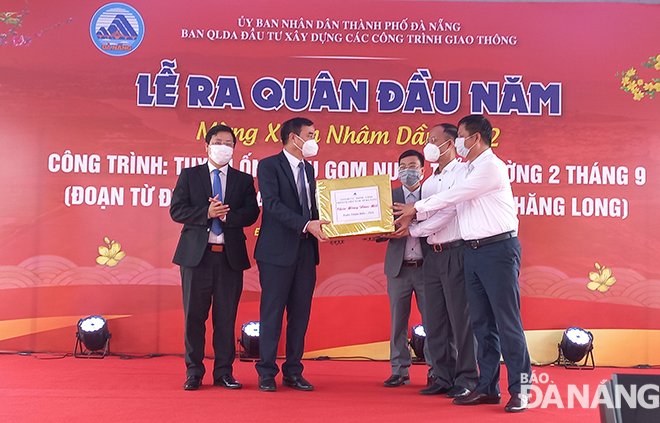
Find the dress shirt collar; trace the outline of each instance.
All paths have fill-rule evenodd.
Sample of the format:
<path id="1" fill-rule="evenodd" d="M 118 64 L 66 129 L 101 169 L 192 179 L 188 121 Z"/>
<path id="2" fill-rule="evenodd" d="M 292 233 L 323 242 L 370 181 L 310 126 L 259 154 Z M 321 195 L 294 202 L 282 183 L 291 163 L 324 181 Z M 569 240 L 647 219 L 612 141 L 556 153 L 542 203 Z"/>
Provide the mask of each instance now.
<path id="1" fill-rule="evenodd" d="M 492 148 L 488 148 L 488 149 L 481 153 L 478 157 L 473 160 L 468 162 L 472 167 L 476 167 L 477 166 L 481 163 L 490 160 L 494 155 Z"/>
<path id="2" fill-rule="evenodd" d="M 460 161 L 458 158 L 455 158 L 444 167 L 439 174 L 441 176 L 446 174 L 452 171 Z"/>
<path id="3" fill-rule="evenodd" d="M 421 190 L 421 183 L 420 186 L 418 188 L 413 191 L 408 190 L 408 188 L 404 185 L 402 185 L 402 187 L 404 194 L 404 200 L 407 199 L 408 195 L 411 193 L 413 194 L 416 200 L 418 200 L 420 199 L 420 195 L 419 194 Z"/>
<path id="4" fill-rule="evenodd" d="M 220 167 L 219 169 L 221 174 L 227 175 L 228 169 L 229 164 L 225 164 L 225 165 Z M 216 168 L 209 160 L 207 163 L 209 169 L 209 173 L 212 173 Z"/>
<path id="5" fill-rule="evenodd" d="M 290 164 L 291 168 L 298 168 L 300 162 L 303 161 L 294 156 L 285 149 L 283 149 L 284 154 Z"/>

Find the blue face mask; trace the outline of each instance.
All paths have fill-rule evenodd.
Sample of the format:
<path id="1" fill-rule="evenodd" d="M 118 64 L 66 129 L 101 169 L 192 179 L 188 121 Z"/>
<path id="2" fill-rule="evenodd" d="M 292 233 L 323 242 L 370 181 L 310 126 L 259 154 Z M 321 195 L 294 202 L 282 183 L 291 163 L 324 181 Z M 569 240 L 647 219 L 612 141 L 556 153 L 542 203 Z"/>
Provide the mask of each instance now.
<path id="1" fill-rule="evenodd" d="M 421 179 L 421 170 L 413 169 L 404 169 L 399 172 L 399 179 L 402 184 L 408 187 L 411 187 L 418 183 Z"/>

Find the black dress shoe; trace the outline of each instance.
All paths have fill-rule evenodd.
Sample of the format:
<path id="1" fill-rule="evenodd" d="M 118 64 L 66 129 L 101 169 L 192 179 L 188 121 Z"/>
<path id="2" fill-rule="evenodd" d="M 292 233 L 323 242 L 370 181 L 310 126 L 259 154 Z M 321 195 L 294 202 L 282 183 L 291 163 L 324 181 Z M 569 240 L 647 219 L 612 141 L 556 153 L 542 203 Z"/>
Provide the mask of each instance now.
<path id="1" fill-rule="evenodd" d="M 443 384 L 442 384 L 436 380 L 436 382 L 432 385 L 420 390 L 420 394 L 425 395 L 436 395 L 443 394 L 447 393 L 450 389 L 450 388 Z"/>
<path id="2" fill-rule="evenodd" d="M 230 389 L 240 389 L 242 388 L 242 384 L 235 379 L 234 378 L 231 374 L 227 374 L 223 375 L 218 379 L 214 381 L 214 385 L 217 386 L 221 386 Z"/>
<path id="3" fill-rule="evenodd" d="M 427 377 L 427 381 L 426 386 L 428 387 L 432 386 L 435 382 L 437 378 L 436 377 L 436 376 L 432 374 L 428 374 Z"/>
<path id="4" fill-rule="evenodd" d="M 501 396 L 498 394 L 491 395 L 474 391 L 466 396 L 462 397 L 457 397 L 453 399 L 453 404 L 458 405 L 470 405 L 493 404 L 499 404 L 501 400 Z"/>
<path id="5" fill-rule="evenodd" d="M 471 393 L 472 392 L 468 389 L 457 385 L 453 387 L 446 393 L 446 397 L 450 398 L 454 398 L 465 397 Z"/>
<path id="6" fill-rule="evenodd" d="M 410 379 L 409 376 L 404 376 L 392 374 L 388 379 L 383 382 L 384 387 L 396 387 L 408 384 L 410 383 Z"/>
<path id="7" fill-rule="evenodd" d="M 276 383 L 274 378 L 260 378 L 259 381 L 259 390 L 261 391 L 268 392 L 272 392 L 276 391 Z"/>
<path id="8" fill-rule="evenodd" d="M 283 384 L 290 387 L 298 390 L 307 391 L 313 391 L 314 389 L 313 385 L 301 376 L 284 376 L 283 379 Z"/>
<path id="9" fill-rule="evenodd" d="M 513 413 L 517 412 L 521 412 L 526 410 L 528 405 L 528 396 L 524 394 L 514 394 L 507 403 L 505 407 L 505 411 Z"/>
<path id="10" fill-rule="evenodd" d="M 202 378 L 199 376 L 188 376 L 183 386 L 184 391 L 185 390 L 198 390 L 202 383 Z"/>

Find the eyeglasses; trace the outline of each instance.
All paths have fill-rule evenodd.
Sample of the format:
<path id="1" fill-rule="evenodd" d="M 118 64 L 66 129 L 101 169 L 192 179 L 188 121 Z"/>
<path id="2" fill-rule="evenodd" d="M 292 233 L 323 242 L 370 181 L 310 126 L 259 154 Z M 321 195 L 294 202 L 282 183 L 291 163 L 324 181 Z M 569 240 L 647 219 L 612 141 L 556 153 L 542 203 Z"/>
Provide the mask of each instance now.
<path id="1" fill-rule="evenodd" d="M 209 145 L 225 145 L 230 147 L 234 147 L 234 145 L 233 140 L 214 140 L 210 142 Z"/>
<path id="2" fill-rule="evenodd" d="M 404 170 L 420 170 L 421 168 L 421 166 L 417 165 L 409 165 L 411 166 L 400 165 L 399 167 L 399 171 Z"/>

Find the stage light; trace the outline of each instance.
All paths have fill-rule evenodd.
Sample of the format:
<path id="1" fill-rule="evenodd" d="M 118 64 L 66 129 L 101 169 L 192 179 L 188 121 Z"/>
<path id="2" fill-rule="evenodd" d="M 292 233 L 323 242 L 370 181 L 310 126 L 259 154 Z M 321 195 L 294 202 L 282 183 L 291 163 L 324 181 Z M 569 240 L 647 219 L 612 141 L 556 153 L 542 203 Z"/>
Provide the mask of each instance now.
<path id="1" fill-rule="evenodd" d="M 587 368 L 585 367 L 595 368 L 593 357 L 593 336 L 590 332 L 578 327 L 570 327 L 564 331 L 560 344 L 558 345 L 559 353 L 558 363 L 568 368 Z M 585 360 L 583 364 L 576 364 L 584 358 Z M 591 366 L 587 366 L 588 359 L 591 359 Z"/>
<path id="2" fill-rule="evenodd" d="M 424 347 L 426 338 L 426 334 L 423 326 L 421 325 L 416 325 L 411 328 L 411 337 L 409 343 L 414 353 L 418 360 L 417 361 L 425 361 L 424 352 Z"/>
<path id="3" fill-rule="evenodd" d="M 239 340 L 239 343 L 241 347 L 240 355 L 240 359 L 248 361 L 259 358 L 259 345 L 260 325 L 260 321 L 250 321 L 242 325 L 241 332 L 241 336 Z"/>
<path id="4" fill-rule="evenodd" d="M 97 358 L 102 358 L 109 353 L 109 342 L 111 335 L 108 328 L 106 319 L 99 315 L 93 315 L 80 319 L 77 324 L 76 343 L 74 350 L 74 357 Z"/>

